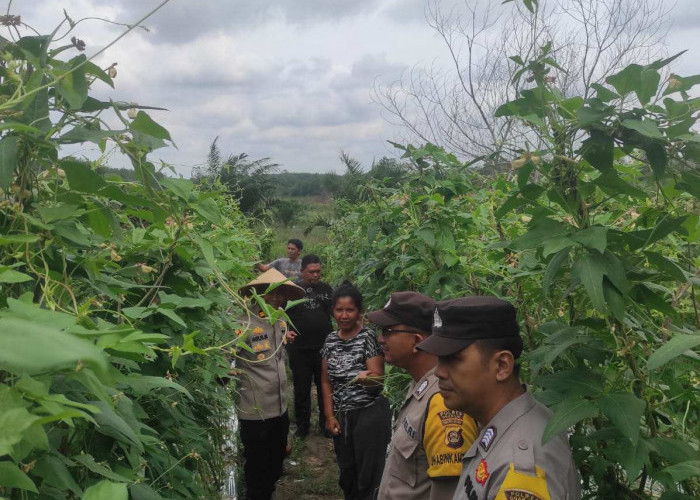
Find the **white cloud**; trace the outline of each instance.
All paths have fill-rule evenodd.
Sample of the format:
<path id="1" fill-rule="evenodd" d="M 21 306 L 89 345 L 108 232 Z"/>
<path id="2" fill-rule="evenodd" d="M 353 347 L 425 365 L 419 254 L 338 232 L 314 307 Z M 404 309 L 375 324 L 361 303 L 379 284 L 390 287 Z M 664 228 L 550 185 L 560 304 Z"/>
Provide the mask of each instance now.
<path id="1" fill-rule="evenodd" d="M 423 17 L 426 3 L 413 0 L 198 0 L 173 0 L 145 23 L 151 31 L 135 30 L 96 60 L 103 67 L 118 61 L 117 89 L 100 88 L 97 96 L 168 108 L 150 114 L 169 129 L 179 149 L 158 150 L 154 156 L 175 164 L 180 172 L 188 175 L 190 167 L 204 161 L 211 141 L 218 135 L 223 154 L 247 152 L 254 158 L 268 156 L 292 171 L 326 171 L 338 166 L 337 153 L 342 148 L 366 164 L 393 151 L 385 143 L 402 132 L 381 119 L 380 108 L 371 102 L 370 91 L 376 80 L 393 81 L 414 64 L 440 64 L 448 59 L 442 43 L 427 26 Z M 63 19 L 63 6 L 74 20 L 90 15 L 132 24 L 161 0 L 14 0 L 11 10 L 45 34 Z M 676 25 L 669 38 L 669 52 L 691 48 L 675 70 L 682 74 L 700 73 L 695 45 L 700 29 L 700 11 L 695 0 L 679 0 L 673 12 Z M 80 23 L 74 32 L 88 44 L 87 54 L 92 54 L 115 38 L 125 28 L 94 20 Z"/>

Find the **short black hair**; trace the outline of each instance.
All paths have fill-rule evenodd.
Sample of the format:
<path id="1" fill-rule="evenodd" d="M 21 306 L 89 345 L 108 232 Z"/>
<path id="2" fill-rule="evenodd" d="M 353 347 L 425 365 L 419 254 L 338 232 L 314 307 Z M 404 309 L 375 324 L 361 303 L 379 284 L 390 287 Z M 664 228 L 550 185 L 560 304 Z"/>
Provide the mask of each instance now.
<path id="1" fill-rule="evenodd" d="M 332 306 L 335 307 L 337 301 L 341 298 L 350 297 L 360 312 L 363 312 L 363 298 L 362 294 L 358 288 L 348 281 L 347 280 L 342 283 L 333 291 L 332 300 Z"/>
<path id="2" fill-rule="evenodd" d="M 287 241 L 287 244 L 291 244 L 290 243 L 296 246 L 299 250 L 303 250 L 303 242 L 299 239 L 292 238 Z"/>
<path id="3" fill-rule="evenodd" d="M 506 350 L 511 352 L 515 360 L 518 360 L 522 353 L 523 349 L 523 342 L 521 337 L 519 335 L 507 337 L 477 340 L 475 343 L 482 355 L 483 359 L 496 352 Z M 513 374 L 518 378 L 520 371 L 520 363 L 515 363 L 513 370 Z"/>
<path id="4" fill-rule="evenodd" d="M 316 264 L 316 263 L 320 264 L 321 262 L 320 258 L 317 255 L 313 254 L 307 254 L 302 258 L 301 263 L 301 268 L 302 270 L 306 268 L 309 264 Z"/>

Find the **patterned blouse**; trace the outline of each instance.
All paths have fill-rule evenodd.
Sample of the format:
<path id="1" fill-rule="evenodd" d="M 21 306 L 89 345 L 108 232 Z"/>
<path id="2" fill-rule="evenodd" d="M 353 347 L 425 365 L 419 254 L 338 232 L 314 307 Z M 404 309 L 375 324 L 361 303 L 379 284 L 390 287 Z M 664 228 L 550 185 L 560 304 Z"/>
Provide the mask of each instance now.
<path id="1" fill-rule="evenodd" d="M 366 407 L 374 403 L 382 394 L 371 393 L 362 385 L 352 382 L 359 372 L 367 370 L 366 361 L 383 353 L 375 332 L 367 328 L 362 328 L 353 339 L 345 340 L 341 339 L 336 331 L 329 334 L 321 351 L 322 358 L 326 360 L 333 394 L 334 411 L 347 411 Z"/>

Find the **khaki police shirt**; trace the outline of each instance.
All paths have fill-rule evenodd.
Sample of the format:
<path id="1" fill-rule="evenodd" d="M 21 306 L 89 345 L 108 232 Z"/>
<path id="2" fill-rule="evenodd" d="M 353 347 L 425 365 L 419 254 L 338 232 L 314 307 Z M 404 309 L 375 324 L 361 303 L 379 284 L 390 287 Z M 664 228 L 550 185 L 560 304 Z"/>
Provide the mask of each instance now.
<path id="1" fill-rule="evenodd" d="M 239 395 L 238 415 L 240 419 L 249 420 L 264 420 L 280 416 L 287 411 L 287 383 L 284 359 L 284 350 L 282 346 L 287 330 L 286 322 L 279 320 L 273 326 L 264 318 L 251 315 L 249 325 L 245 333 L 247 337 L 245 342 L 253 352 L 243 349 L 239 350 L 236 364 L 242 371 L 237 388 Z M 248 316 L 240 319 L 244 325 L 248 323 Z"/>
<path id="2" fill-rule="evenodd" d="M 462 465 L 461 460 L 464 453 L 470 446 L 476 436 L 476 423 L 462 412 L 449 410 L 445 407 L 443 399 L 438 391 L 437 378 L 432 369 L 417 382 L 412 382 L 394 424 L 393 434 L 378 494 L 378 500 L 438 499 L 442 500 L 451 497 L 455 489 Z"/>
<path id="3" fill-rule="evenodd" d="M 571 451 L 565 434 L 559 434 L 543 445 L 542 438 L 544 429 L 552 415 L 551 411 L 535 400 L 528 391 L 509 403 L 482 429 L 477 440 L 465 454 L 463 470 L 453 500 L 580 500 L 580 480 L 571 455 Z"/>

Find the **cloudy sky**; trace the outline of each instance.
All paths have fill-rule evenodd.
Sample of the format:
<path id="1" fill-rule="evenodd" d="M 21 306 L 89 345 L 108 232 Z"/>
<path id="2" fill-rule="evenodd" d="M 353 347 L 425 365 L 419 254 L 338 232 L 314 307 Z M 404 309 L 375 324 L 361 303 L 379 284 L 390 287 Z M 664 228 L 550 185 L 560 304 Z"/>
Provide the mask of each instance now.
<path id="1" fill-rule="evenodd" d="M 383 119 L 380 106 L 371 100 L 371 90 L 375 82 L 392 82 L 412 67 L 446 63 L 448 56 L 441 41 L 427 25 L 424 16 L 425 2 L 418 0 L 172 0 L 144 23 L 148 30 L 134 30 L 95 61 L 103 67 L 117 61 L 116 89 L 98 89 L 99 96 L 169 109 L 151 115 L 169 130 L 178 148 L 159 149 L 152 157 L 171 163 L 178 172 L 188 177 L 192 168 L 203 163 L 212 140 L 218 136 L 222 154 L 249 153 L 252 158 L 269 157 L 291 172 L 343 171 L 337 158 L 341 148 L 367 165 L 378 158 L 395 154 L 385 140 L 398 138 L 402 130 Z M 160 4 L 161 0 L 14 0 L 10 13 L 21 15 L 23 21 L 46 34 L 62 19 L 64 7 L 72 19 L 96 17 L 132 24 Z M 669 52 L 691 49 L 673 70 L 683 75 L 700 73 L 700 56 L 696 45 L 700 37 L 700 0 L 663 0 L 671 10 L 672 25 L 667 42 Z M 79 24 L 74 33 L 86 42 L 90 56 L 120 34 L 125 28 L 90 19 Z"/>

